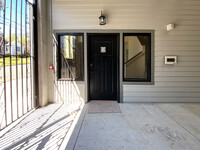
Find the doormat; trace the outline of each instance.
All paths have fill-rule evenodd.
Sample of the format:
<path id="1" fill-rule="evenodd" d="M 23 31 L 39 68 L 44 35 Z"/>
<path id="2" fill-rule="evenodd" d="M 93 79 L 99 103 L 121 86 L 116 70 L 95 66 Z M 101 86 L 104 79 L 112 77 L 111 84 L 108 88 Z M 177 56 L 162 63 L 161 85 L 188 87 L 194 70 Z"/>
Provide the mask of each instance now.
<path id="1" fill-rule="evenodd" d="M 121 111 L 119 105 L 116 101 L 90 101 L 89 104 L 88 113 L 121 113 Z"/>

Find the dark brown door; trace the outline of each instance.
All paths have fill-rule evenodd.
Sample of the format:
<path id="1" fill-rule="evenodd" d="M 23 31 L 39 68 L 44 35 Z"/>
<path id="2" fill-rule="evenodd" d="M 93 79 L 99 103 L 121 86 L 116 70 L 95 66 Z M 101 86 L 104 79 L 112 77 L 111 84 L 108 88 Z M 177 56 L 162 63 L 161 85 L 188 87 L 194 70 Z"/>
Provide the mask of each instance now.
<path id="1" fill-rule="evenodd" d="M 89 100 L 117 100 L 118 98 L 118 58 L 117 60 L 118 52 L 118 34 L 88 34 L 88 43 L 89 57 L 88 61 L 89 79 Z"/>

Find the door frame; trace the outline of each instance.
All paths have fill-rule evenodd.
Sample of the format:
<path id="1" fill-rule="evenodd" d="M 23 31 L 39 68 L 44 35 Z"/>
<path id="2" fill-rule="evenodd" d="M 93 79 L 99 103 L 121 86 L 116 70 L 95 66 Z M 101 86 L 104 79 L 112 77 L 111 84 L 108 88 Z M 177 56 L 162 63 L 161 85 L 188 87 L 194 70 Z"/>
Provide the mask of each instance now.
<path id="1" fill-rule="evenodd" d="M 119 104 L 120 102 L 120 33 L 87 33 L 87 69 L 88 67 L 87 72 L 87 98 L 89 103 L 90 99 L 90 69 L 89 71 L 90 66 L 89 68 L 90 49 L 89 45 L 90 41 L 90 37 L 98 35 L 111 35 L 116 37 L 117 39 L 117 59 L 116 57 L 117 61 L 117 100 L 116 100 Z"/>
<path id="2" fill-rule="evenodd" d="M 88 74 L 88 70 L 87 65 L 88 67 L 87 60 L 88 55 L 87 49 L 88 51 L 87 42 L 87 34 L 90 33 L 117 33 L 120 35 L 119 44 L 119 68 L 118 68 L 120 72 L 119 73 L 119 82 L 120 80 L 119 87 L 120 91 L 119 98 L 118 102 L 123 103 L 125 99 L 126 102 L 141 102 L 137 100 L 128 100 L 123 96 L 127 96 L 124 93 L 124 87 L 129 86 L 135 86 L 132 88 L 135 88 L 139 85 L 143 87 L 144 86 L 151 86 L 155 85 L 154 72 L 155 68 L 154 61 L 155 56 L 154 55 L 154 51 L 155 39 L 154 41 L 155 35 L 155 30 L 151 29 L 106 29 L 74 29 L 70 28 L 72 29 L 55 29 L 53 30 L 53 34 L 57 37 L 56 35 L 59 33 L 84 33 L 84 70 L 85 68 L 84 76 L 84 80 L 82 81 L 76 81 L 77 85 L 80 85 L 83 89 L 84 90 L 79 93 L 81 93 L 85 103 L 89 102 L 88 91 L 88 77 L 87 72 Z M 122 78 L 123 78 L 123 69 L 122 71 L 123 65 L 123 33 L 151 33 L 151 61 L 151 82 L 124 82 Z"/>

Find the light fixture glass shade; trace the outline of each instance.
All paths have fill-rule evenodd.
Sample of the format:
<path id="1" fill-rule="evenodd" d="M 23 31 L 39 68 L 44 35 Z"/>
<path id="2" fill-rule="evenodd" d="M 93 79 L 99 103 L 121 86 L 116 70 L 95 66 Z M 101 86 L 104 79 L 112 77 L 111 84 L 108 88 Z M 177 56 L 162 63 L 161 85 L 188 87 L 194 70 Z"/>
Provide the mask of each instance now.
<path id="1" fill-rule="evenodd" d="M 106 23 L 106 18 L 103 14 L 101 10 L 101 16 L 99 18 L 99 24 L 101 25 L 105 25 Z"/>

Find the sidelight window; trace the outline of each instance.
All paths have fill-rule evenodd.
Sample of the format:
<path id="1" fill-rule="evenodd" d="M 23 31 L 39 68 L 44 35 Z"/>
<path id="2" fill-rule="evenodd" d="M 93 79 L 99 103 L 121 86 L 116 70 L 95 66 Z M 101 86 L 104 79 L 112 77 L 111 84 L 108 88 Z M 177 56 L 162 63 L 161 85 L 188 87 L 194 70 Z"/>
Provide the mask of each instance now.
<path id="1" fill-rule="evenodd" d="M 123 36 L 123 80 L 125 81 L 144 82 L 150 82 L 151 80 L 151 33 L 124 33 Z"/>
<path id="2" fill-rule="evenodd" d="M 60 72 L 59 72 L 61 80 L 62 79 L 70 79 L 83 80 L 84 78 L 84 71 L 83 53 L 83 34 L 73 33 L 75 34 L 65 34 L 59 35 L 59 43 L 60 51 L 59 55 L 60 55 L 59 59 L 60 63 Z M 70 69 L 67 69 L 68 68 Z"/>

